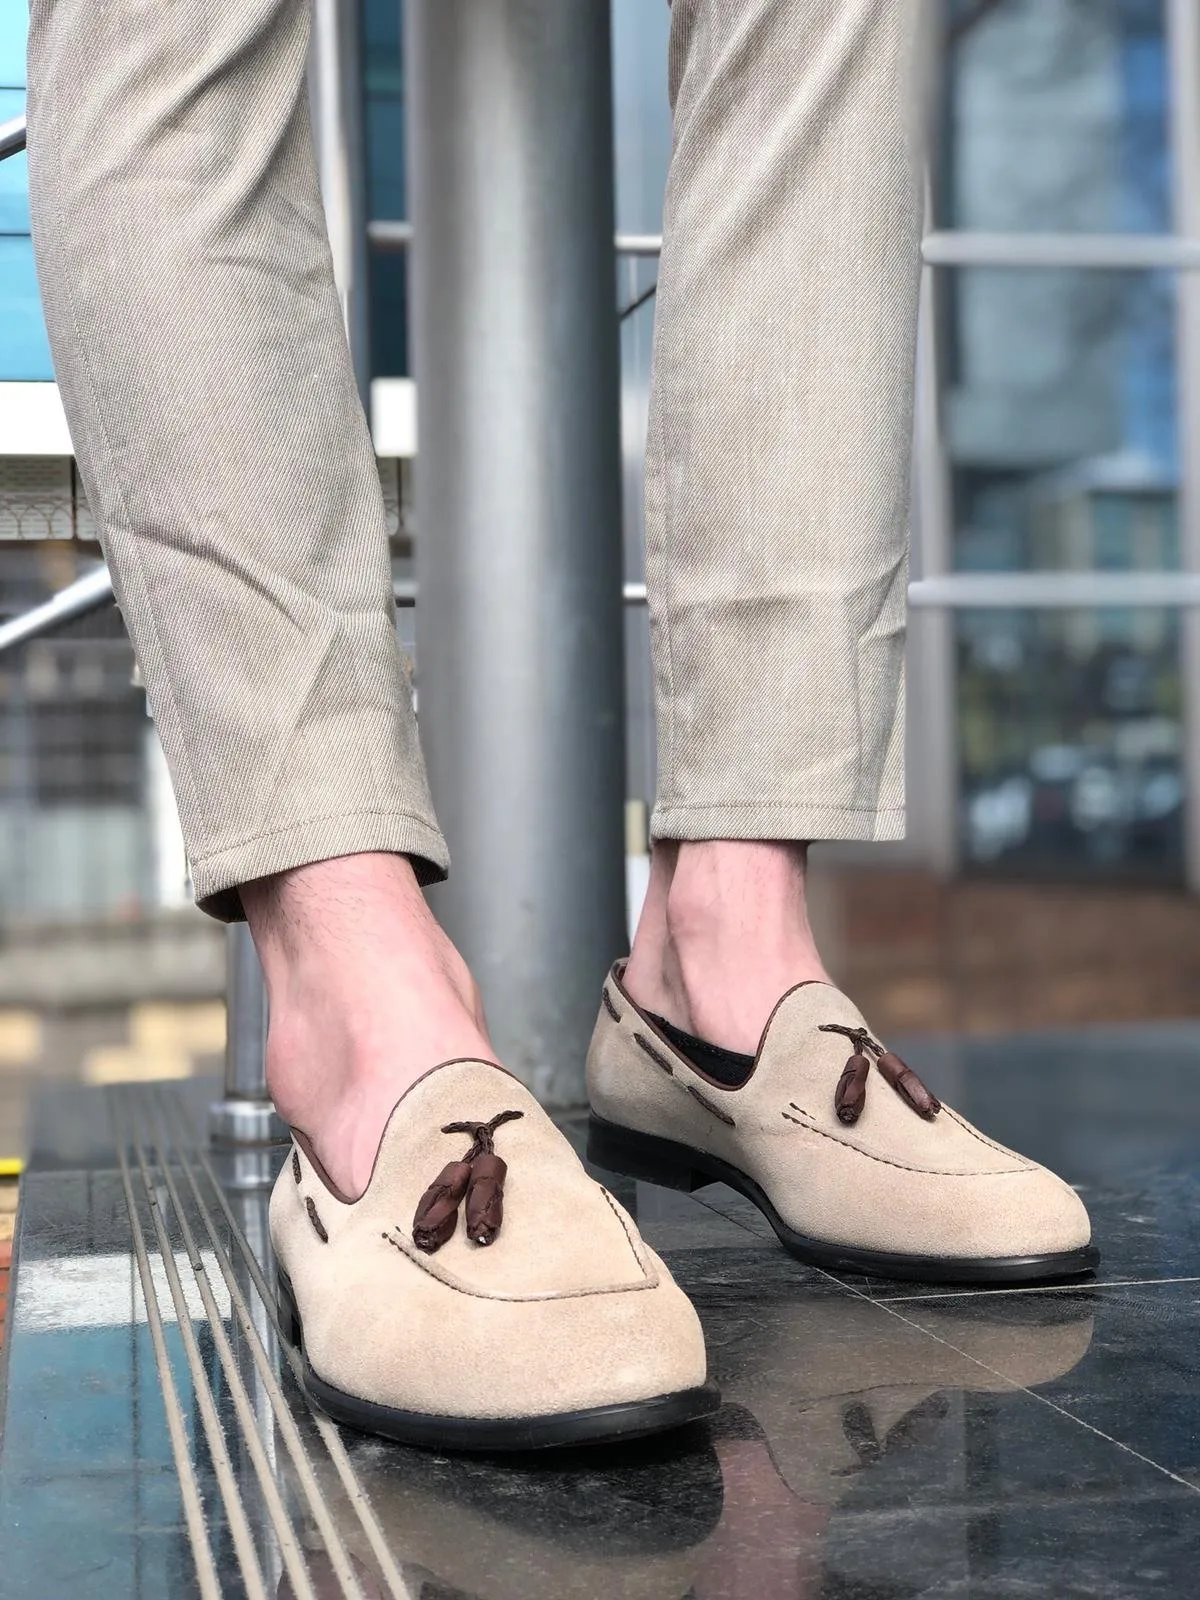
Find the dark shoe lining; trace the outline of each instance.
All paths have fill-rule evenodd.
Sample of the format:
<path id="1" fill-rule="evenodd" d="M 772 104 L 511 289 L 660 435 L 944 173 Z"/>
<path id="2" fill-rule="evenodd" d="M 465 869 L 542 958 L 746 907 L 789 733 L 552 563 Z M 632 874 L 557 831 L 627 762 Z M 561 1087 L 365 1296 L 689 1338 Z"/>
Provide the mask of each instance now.
<path id="1" fill-rule="evenodd" d="M 756 1059 L 754 1055 L 734 1052 L 701 1039 L 675 1026 L 657 1014 L 643 1013 L 654 1026 L 689 1063 L 712 1079 L 730 1088 L 740 1087 L 748 1081 L 754 1070 Z"/>

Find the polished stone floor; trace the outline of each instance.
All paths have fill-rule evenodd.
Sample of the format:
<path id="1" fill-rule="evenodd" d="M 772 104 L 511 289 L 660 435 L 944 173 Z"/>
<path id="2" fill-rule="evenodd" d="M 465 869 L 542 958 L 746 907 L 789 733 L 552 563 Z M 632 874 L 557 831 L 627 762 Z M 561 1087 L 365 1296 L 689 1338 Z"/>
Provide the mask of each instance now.
<path id="1" fill-rule="evenodd" d="M 307 1411 L 258 1288 L 257 1263 L 266 1259 L 262 1189 L 251 1166 L 212 1161 L 188 1127 L 204 1088 L 59 1092 L 37 1108 L 33 1167 L 24 1185 L 0 1475 L 0 1596 L 46 1600 L 78 1596 L 406 1597 L 410 1600 L 902 1600 L 918 1597 L 1195 1596 L 1200 1580 L 1200 1026 L 1167 1026 L 966 1043 L 905 1041 L 929 1083 L 988 1130 L 1069 1174 L 1090 1204 L 1104 1261 L 1093 1284 L 1040 1291 L 966 1291 L 833 1277 L 791 1261 L 752 1207 L 720 1187 L 690 1198 L 637 1185 L 612 1185 L 698 1305 L 725 1405 L 713 1424 L 626 1448 L 501 1461 L 429 1455 L 338 1432 Z M 148 1314 L 138 1259 L 139 1234 L 154 1309 Z"/>

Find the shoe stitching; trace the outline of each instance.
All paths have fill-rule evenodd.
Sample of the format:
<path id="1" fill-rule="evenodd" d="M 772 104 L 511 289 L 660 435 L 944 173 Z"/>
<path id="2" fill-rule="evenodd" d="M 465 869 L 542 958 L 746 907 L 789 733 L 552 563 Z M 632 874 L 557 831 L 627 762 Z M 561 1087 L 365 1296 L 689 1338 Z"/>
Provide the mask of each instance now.
<path id="1" fill-rule="evenodd" d="M 609 1191 L 602 1185 L 598 1185 L 601 1193 L 621 1226 L 636 1262 L 646 1276 L 657 1285 L 658 1275 L 645 1258 L 646 1250 L 645 1244 L 635 1232 L 631 1232 L 627 1219 Z"/>
<path id="2" fill-rule="evenodd" d="M 635 1042 L 651 1060 L 670 1076 L 674 1076 L 674 1070 L 668 1059 L 639 1032 L 635 1032 L 633 1036 Z"/>
<path id="3" fill-rule="evenodd" d="M 617 1009 L 606 986 L 602 990 L 602 1002 L 610 1017 L 617 1023 L 621 1023 L 621 1014 Z"/>
<path id="4" fill-rule="evenodd" d="M 682 1085 L 692 1097 L 712 1115 L 731 1128 L 735 1128 L 736 1124 L 733 1117 L 709 1101 L 703 1093 L 690 1083 Z"/>
<path id="5" fill-rule="evenodd" d="M 901 1170 L 932 1176 L 947 1176 L 969 1178 L 984 1176 L 1019 1176 L 1033 1168 L 1003 1169 L 989 1169 L 973 1172 L 964 1172 L 951 1169 L 935 1169 L 919 1167 L 885 1158 L 863 1150 L 859 1147 L 826 1131 L 813 1123 L 791 1115 L 785 1110 L 780 1114 L 787 1120 L 832 1141 L 869 1160 Z"/>
<path id="6" fill-rule="evenodd" d="M 1026 1158 L 1019 1156 L 983 1135 L 950 1107 L 943 1106 L 944 1112 L 966 1133 L 982 1144 L 1000 1154 L 1013 1155 L 1028 1169 L 1032 1170 L 1036 1164 Z"/>
<path id="7" fill-rule="evenodd" d="M 318 1214 L 314 1201 L 311 1197 L 307 1197 L 304 1202 L 310 1222 L 322 1243 L 329 1243 L 329 1236 Z"/>
<path id="8" fill-rule="evenodd" d="M 298 1151 L 293 1147 L 292 1158 L 292 1169 L 294 1180 L 298 1186 L 301 1181 L 301 1168 Z"/>
<path id="9" fill-rule="evenodd" d="M 637 1292 L 657 1288 L 660 1282 L 658 1275 L 634 1257 L 643 1274 L 643 1282 L 561 1291 L 546 1291 L 517 1295 L 475 1290 L 453 1280 L 430 1259 L 413 1253 L 403 1238 L 384 1231 L 380 1237 L 440 1284 L 454 1292 L 487 1301 L 518 1304 L 566 1301 L 595 1295 Z"/>
<path id="10" fill-rule="evenodd" d="M 678 1079 L 676 1081 L 705 1109 L 713 1116 L 731 1128 L 735 1128 L 736 1124 L 733 1117 L 715 1104 L 695 1086 Z M 646 1055 L 669 1076 L 675 1078 L 674 1068 L 664 1055 L 660 1052 L 639 1032 L 635 1032 L 632 1037 Z"/>

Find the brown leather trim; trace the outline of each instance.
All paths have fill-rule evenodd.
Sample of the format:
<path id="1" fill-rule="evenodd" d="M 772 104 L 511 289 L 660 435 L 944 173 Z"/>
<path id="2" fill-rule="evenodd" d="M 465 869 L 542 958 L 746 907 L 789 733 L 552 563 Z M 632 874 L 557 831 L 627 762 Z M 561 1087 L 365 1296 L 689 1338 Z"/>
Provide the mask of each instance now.
<path id="1" fill-rule="evenodd" d="M 352 1205 L 356 1203 L 356 1199 L 347 1196 L 334 1183 L 317 1156 L 308 1135 L 294 1125 L 291 1129 L 293 1138 L 303 1151 L 317 1179 L 333 1198 L 343 1205 Z"/>
<path id="2" fill-rule="evenodd" d="M 631 1006 L 645 1030 L 664 1047 L 670 1060 L 686 1066 L 687 1070 L 721 1093 L 737 1093 L 749 1083 L 758 1067 L 768 1033 L 777 1013 L 784 1003 L 798 990 L 816 983 L 832 988 L 821 980 L 806 980 L 791 987 L 777 1001 L 762 1031 L 751 1071 L 741 1084 L 731 1085 L 714 1078 L 692 1063 L 681 1058 L 670 1042 L 632 1000 L 621 981 L 628 961 L 618 961 L 610 972 L 610 979 L 623 999 Z"/>
<path id="3" fill-rule="evenodd" d="M 706 1110 L 728 1126 L 735 1127 L 736 1125 L 733 1117 L 715 1105 L 699 1090 L 690 1084 L 685 1084 L 688 1093 Z"/>
<path id="4" fill-rule="evenodd" d="M 324 1243 L 328 1242 L 328 1234 L 318 1214 L 314 1201 L 311 1197 L 306 1197 L 305 1204 L 309 1219 L 320 1240 Z"/>
<path id="5" fill-rule="evenodd" d="M 373 1183 L 379 1160 L 380 1152 L 398 1108 L 412 1091 L 427 1078 L 444 1067 L 459 1064 L 475 1064 L 488 1066 L 520 1082 L 513 1073 L 496 1062 L 479 1057 L 451 1058 L 432 1067 L 418 1077 L 400 1096 L 385 1122 L 372 1166 L 372 1170 L 366 1186 L 358 1196 L 349 1197 L 337 1187 L 316 1155 L 309 1135 L 293 1124 L 290 1131 L 312 1166 L 314 1173 L 330 1195 L 342 1205 L 351 1206 L 361 1200 Z"/>
<path id="6" fill-rule="evenodd" d="M 293 1148 L 291 1165 L 294 1179 L 297 1184 L 300 1184 L 302 1176 L 298 1150 Z"/>
<path id="7" fill-rule="evenodd" d="M 639 1032 L 635 1031 L 633 1040 L 651 1060 L 669 1075 L 674 1076 L 674 1070 L 671 1064 L 664 1055 Z"/>
<path id="8" fill-rule="evenodd" d="M 618 1023 L 621 1021 L 621 1014 L 616 1008 L 613 1002 L 607 986 L 602 989 L 602 1002 L 611 1019 Z"/>

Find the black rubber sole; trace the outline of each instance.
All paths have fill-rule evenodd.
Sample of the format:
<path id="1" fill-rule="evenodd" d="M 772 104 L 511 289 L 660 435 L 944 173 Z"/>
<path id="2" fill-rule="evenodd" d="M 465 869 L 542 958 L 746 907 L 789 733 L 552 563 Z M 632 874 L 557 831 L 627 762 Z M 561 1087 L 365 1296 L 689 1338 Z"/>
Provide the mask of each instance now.
<path id="1" fill-rule="evenodd" d="M 307 1397 L 337 1423 L 406 1445 L 472 1453 L 521 1452 L 622 1442 L 679 1428 L 713 1415 L 721 1405 L 720 1393 L 713 1384 L 638 1401 L 550 1415 L 515 1418 L 472 1418 L 414 1413 L 363 1400 L 326 1383 L 314 1371 L 304 1350 L 302 1325 L 291 1284 L 281 1269 L 277 1269 L 277 1295 L 283 1333 L 300 1350 Z"/>
<path id="2" fill-rule="evenodd" d="M 591 1114 L 586 1158 L 598 1168 L 687 1193 L 721 1181 L 748 1198 L 767 1218 L 784 1247 L 799 1260 L 827 1270 L 906 1281 L 1008 1285 L 1070 1280 L 1092 1274 L 1100 1258 L 1094 1245 L 1062 1253 L 988 1259 L 923 1256 L 865 1250 L 809 1238 L 788 1228 L 759 1184 L 723 1160 L 674 1141 L 619 1127 Z"/>

